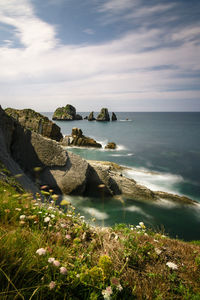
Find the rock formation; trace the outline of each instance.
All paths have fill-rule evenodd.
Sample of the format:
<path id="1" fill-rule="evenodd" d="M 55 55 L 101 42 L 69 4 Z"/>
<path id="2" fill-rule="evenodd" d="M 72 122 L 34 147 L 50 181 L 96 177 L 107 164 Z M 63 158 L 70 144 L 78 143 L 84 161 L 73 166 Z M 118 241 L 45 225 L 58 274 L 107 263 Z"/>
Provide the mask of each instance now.
<path id="1" fill-rule="evenodd" d="M 93 139 L 89 137 L 84 136 L 81 129 L 77 128 L 73 128 L 70 136 L 65 136 L 61 144 L 64 146 L 73 146 L 88 147 L 101 148 L 102 146 L 102 145 L 98 143 Z"/>
<path id="2" fill-rule="evenodd" d="M 27 109 L 19 110 L 11 108 L 7 108 L 5 111 L 8 115 L 12 117 L 16 120 L 23 126 L 40 134 L 46 137 L 53 139 L 57 141 L 60 141 L 63 137 L 60 131 L 60 128 L 46 117 L 35 111 L 31 109 Z"/>
<path id="3" fill-rule="evenodd" d="M 69 104 L 68 104 L 64 107 L 57 108 L 53 115 L 53 120 L 64 120 L 69 121 L 78 120 L 82 120 L 82 116 L 76 114 L 76 108 Z"/>
<path id="4" fill-rule="evenodd" d="M 110 117 L 108 111 L 108 109 L 106 108 L 102 108 L 101 111 L 97 117 L 96 121 L 110 121 Z"/>
<path id="5" fill-rule="evenodd" d="M 94 114 L 95 113 L 91 112 L 88 117 L 88 121 L 92 121 L 97 120 L 94 118 Z"/>
<path id="6" fill-rule="evenodd" d="M 47 185 L 56 192 L 65 194 L 101 197 L 110 197 L 115 196 L 120 197 L 124 196 L 127 198 L 142 201 L 156 201 L 161 198 L 186 204 L 195 204 L 195 201 L 188 198 L 161 192 L 154 192 L 147 188 L 138 184 L 132 179 L 126 178 L 123 174 L 123 168 L 114 163 L 89 161 L 89 162 L 74 154 L 66 151 L 55 141 L 44 137 L 36 132 L 26 129 L 14 119 L 8 116 L 0 107 L 0 163 L 3 163 L 8 170 L 14 175 L 20 175 L 16 178 L 25 189 L 34 193 L 37 192 L 40 185 Z M 81 129 L 74 128 L 72 132 L 72 137 L 78 139 L 83 137 Z"/>
<path id="7" fill-rule="evenodd" d="M 116 149 L 116 143 L 112 142 L 109 142 L 105 147 L 105 149 L 112 149 L 112 150 Z"/>
<path id="8" fill-rule="evenodd" d="M 115 113 L 113 111 L 112 114 L 111 120 L 113 121 L 117 121 L 117 117 Z"/>

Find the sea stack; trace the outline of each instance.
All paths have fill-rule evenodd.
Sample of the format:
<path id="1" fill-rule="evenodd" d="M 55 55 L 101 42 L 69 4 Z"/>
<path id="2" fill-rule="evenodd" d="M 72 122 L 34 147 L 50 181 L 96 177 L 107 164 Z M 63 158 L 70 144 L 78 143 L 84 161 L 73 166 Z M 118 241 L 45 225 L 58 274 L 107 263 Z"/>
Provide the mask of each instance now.
<path id="1" fill-rule="evenodd" d="M 76 114 L 76 108 L 73 106 L 69 104 L 68 103 L 65 107 L 61 107 L 57 108 L 53 115 L 53 120 L 62 120 L 69 121 L 78 120 L 82 120 L 82 116 Z"/>
<path id="2" fill-rule="evenodd" d="M 115 113 L 113 111 L 112 114 L 111 120 L 113 121 L 117 121 L 117 117 Z"/>
<path id="3" fill-rule="evenodd" d="M 92 121 L 97 120 L 94 118 L 94 114 L 95 113 L 91 112 L 88 117 L 88 121 Z"/>
<path id="4" fill-rule="evenodd" d="M 108 109 L 106 108 L 102 108 L 96 120 L 97 121 L 110 121 L 110 117 L 108 111 Z"/>

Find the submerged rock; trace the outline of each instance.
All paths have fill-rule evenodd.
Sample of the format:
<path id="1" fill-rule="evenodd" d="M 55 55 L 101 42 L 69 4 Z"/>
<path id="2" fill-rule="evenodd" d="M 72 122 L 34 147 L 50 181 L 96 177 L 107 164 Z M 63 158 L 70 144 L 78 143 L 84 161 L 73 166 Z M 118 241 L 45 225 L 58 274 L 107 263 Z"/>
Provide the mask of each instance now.
<path id="1" fill-rule="evenodd" d="M 57 141 L 60 141 L 63 137 L 60 131 L 60 127 L 51 121 L 45 116 L 31 109 L 26 109 L 20 110 L 11 108 L 7 108 L 5 111 L 7 114 L 16 120 L 23 126 L 44 136 L 53 139 Z"/>
<path id="2" fill-rule="evenodd" d="M 117 121 L 117 117 L 115 113 L 113 111 L 112 114 L 111 120 L 113 121 Z"/>
<path id="3" fill-rule="evenodd" d="M 109 142 L 105 147 L 105 149 L 114 149 L 112 150 L 116 149 L 116 143 L 112 142 Z"/>
<path id="4" fill-rule="evenodd" d="M 76 108 L 73 106 L 69 104 L 68 103 L 65 107 L 61 107 L 57 108 L 53 115 L 53 120 L 64 120 L 69 121 L 78 120 L 82 120 L 82 116 L 81 116 L 78 114 L 76 114 Z"/>
<path id="5" fill-rule="evenodd" d="M 61 144 L 64 146 L 71 146 L 88 147 L 100 148 L 103 146 L 99 143 L 98 143 L 93 139 L 89 137 L 84 136 L 81 129 L 77 128 L 73 128 L 70 136 L 65 136 Z"/>
<path id="6" fill-rule="evenodd" d="M 88 121 L 92 121 L 97 120 L 94 118 L 94 114 L 95 113 L 91 112 L 88 117 Z"/>
<path id="7" fill-rule="evenodd" d="M 101 111 L 97 117 L 96 121 L 110 121 L 110 117 L 108 111 L 108 109 L 106 108 L 102 108 Z"/>

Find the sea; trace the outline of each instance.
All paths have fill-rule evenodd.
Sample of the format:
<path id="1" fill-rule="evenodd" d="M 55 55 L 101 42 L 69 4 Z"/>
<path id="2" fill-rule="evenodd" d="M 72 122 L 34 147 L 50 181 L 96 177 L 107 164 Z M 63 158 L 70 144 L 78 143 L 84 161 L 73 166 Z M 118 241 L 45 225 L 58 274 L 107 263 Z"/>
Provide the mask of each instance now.
<path id="1" fill-rule="evenodd" d="M 91 137 L 103 145 L 103 149 L 96 149 L 72 147 L 66 149 L 88 160 L 111 161 L 130 169 L 124 171 L 124 175 L 134 179 L 140 184 L 144 185 L 154 191 L 163 191 L 190 197 L 199 203 L 194 206 L 185 205 L 161 200 L 156 203 L 148 202 L 142 202 L 126 198 L 119 200 L 115 199 L 111 199 L 76 197 L 65 196 L 76 207 L 76 211 L 85 217 L 86 221 L 92 223 L 94 218 L 96 219 L 95 224 L 102 226 L 112 226 L 116 224 L 125 223 L 131 225 L 137 225 L 140 221 L 144 222 L 147 227 L 174 238 L 182 239 L 187 241 L 196 240 L 200 240 L 200 112 L 116 112 L 118 121 L 112 122 L 90 122 L 86 120 L 76 121 L 54 121 L 61 129 L 62 135 L 67 135 L 71 133 L 73 127 L 77 127 L 82 129 L 84 135 Z M 108 142 L 114 142 L 118 145 L 116 150 L 105 150 L 104 147 Z M 42 113 L 51 119 L 54 113 Z M 87 112 L 78 112 L 84 117 L 90 114 Z M 97 117 L 97 112 L 93 114 Z"/>

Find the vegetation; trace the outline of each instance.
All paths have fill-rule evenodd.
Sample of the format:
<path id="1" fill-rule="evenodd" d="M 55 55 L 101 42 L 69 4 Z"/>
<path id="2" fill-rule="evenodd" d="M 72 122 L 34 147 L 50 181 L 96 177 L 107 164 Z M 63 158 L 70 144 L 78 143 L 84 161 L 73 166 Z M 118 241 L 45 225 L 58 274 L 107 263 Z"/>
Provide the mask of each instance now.
<path id="1" fill-rule="evenodd" d="M 93 227 L 87 224 L 82 216 L 76 214 L 73 206 L 65 200 L 61 201 L 62 210 L 56 205 L 57 195 L 54 195 L 52 190 L 47 190 L 45 185 L 35 198 L 21 189 L 6 169 L 1 164 L 0 172 L 0 299 L 88 299 L 191 299 L 195 300 L 200 299 L 200 246 L 197 242 L 193 244 L 171 239 L 158 233 L 153 232 L 145 227 L 143 222 L 136 226 L 117 225 L 113 228 L 105 228 Z M 45 196 L 47 201 L 42 201 L 41 194 Z"/>

